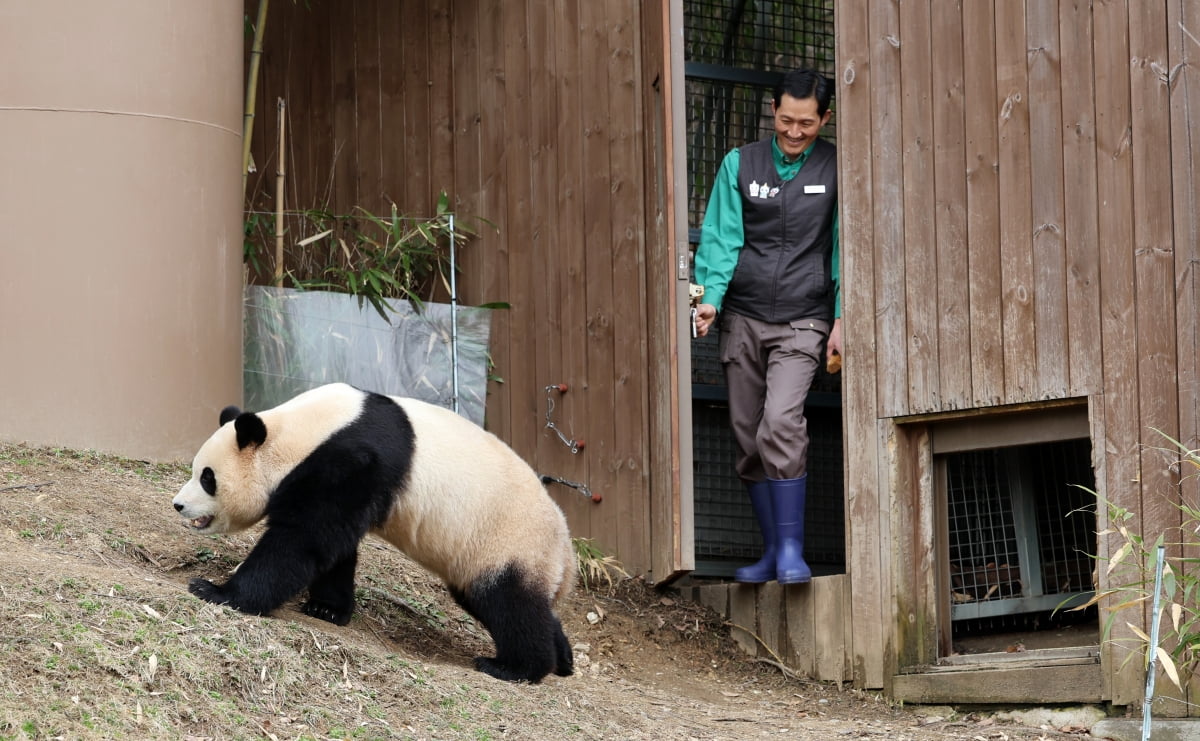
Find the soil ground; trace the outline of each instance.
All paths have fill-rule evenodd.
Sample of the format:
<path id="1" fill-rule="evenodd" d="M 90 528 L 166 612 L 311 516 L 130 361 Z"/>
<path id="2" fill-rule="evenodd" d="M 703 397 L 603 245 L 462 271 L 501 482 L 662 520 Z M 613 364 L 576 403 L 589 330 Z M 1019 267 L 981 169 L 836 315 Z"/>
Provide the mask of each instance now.
<path id="1" fill-rule="evenodd" d="M 183 466 L 146 464 L 92 453 L 0 444 L 0 739 L 555 739 L 796 739 L 983 740 L 1088 738 L 1085 728 L 1027 728 L 1002 722 L 993 714 L 941 708 L 896 707 L 874 694 L 790 677 L 737 651 L 720 619 L 707 609 L 629 578 L 576 591 L 559 607 L 565 630 L 576 649 L 577 673 L 534 685 L 507 684 L 474 671 L 470 660 L 493 649 L 488 635 L 456 607 L 439 582 L 381 541 L 364 542 L 358 576 L 359 609 L 349 626 L 339 627 L 309 618 L 288 604 L 270 618 L 252 617 L 200 602 L 185 590 L 190 576 L 220 579 L 246 555 L 260 533 L 202 537 L 187 532 L 169 502 L 190 473 Z"/>

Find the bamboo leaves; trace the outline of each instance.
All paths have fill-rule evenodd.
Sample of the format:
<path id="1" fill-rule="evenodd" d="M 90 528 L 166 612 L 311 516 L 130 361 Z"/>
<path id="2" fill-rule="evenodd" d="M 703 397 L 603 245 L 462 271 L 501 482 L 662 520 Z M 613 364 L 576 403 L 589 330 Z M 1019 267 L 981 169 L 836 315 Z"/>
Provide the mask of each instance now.
<path id="1" fill-rule="evenodd" d="M 1097 500 L 1107 508 L 1110 527 L 1098 535 L 1119 537 L 1119 544 L 1109 557 L 1104 573 L 1109 585 L 1077 610 L 1099 603 L 1107 614 L 1103 629 L 1103 641 L 1132 642 L 1145 663 L 1153 656 L 1169 679 L 1181 689 L 1191 681 L 1200 667 L 1200 571 L 1196 567 L 1200 560 L 1195 554 L 1200 543 L 1200 509 L 1183 501 L 1177 505 L 1182 513 L 1182 525 L 1156 535 L 1151 543 L 1133 527 L 1137 514 L 1097 496 Z M 1168 451 L 1175 459 L 1171 469 L 1200 468 L 1200 451 L 1190 450 L 1180 442 L 1164 435 L 1175 447 Z M 1157 588 L 1167 625 L 1151 622 L 1150 627 L 1159 626 L 1157 646 L 1143 625 L 1148 605 L 1154 600 Z M 1120 615 L 1129 615 L 1124 623 L 1131 638 L 1111 639 L 1112 622 Z M 1156 586 L 1155 554 L 1164 547 L 1161 584 Z"/>
<path id="2" fill-rule="evenodd" d="M 385 319 L 390 315 L 393 300 L 407 301 L 419 310 L 440 291 L 449 292 L 449 241 L 455 238 L 460 245 L 476 235 L 475 229 L 460 218 L 456 224 L 448 195 L 444 191 L 438 197 L 435 216 L 421 218 L 405 216 L 393 202 L 387 215 L 378 215 L 358 206 L 349 214 L 336 214 L 315 208 L 292 215 L 301 217 L 298 231 L 312 233 L 297 240 L 286 256 L 287 266 L 286 275 L 294 287 L 344 292 L 358 297 L 360 306 L 367 302 Z"/>

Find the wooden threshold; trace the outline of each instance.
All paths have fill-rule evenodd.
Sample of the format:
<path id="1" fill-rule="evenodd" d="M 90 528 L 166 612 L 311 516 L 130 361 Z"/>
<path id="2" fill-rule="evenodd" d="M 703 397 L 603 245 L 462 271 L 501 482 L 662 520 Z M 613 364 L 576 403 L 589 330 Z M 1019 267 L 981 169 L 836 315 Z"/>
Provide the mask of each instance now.
<path id="1" fill-rule="evenodd" d="M 893 677 L 893 698 L 900 701 L 921 704 L 994 704 L 1096 703 L 1104 701 L 1099 646 L 1088 646 L 1009 653 L 998 653 L 948 657 L 935 666 L 914 667 Z"/>

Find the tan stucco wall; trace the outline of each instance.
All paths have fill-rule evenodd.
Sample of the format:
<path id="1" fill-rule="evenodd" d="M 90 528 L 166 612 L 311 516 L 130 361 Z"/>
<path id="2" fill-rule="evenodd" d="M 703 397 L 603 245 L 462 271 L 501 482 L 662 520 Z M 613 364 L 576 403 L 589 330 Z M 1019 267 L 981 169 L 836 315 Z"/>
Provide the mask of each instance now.
<path id="1" fill-rule="evenodd" d="M 154 460 L 187 459 L 215 427 L 218 409 L 241 398 L 241 261 L 240 148 L 244 13 L 240 0 L 132 0 L 91 3 L 69 0 L 0 0 L 0 287 L 0 439 L 98 450 Z"/>

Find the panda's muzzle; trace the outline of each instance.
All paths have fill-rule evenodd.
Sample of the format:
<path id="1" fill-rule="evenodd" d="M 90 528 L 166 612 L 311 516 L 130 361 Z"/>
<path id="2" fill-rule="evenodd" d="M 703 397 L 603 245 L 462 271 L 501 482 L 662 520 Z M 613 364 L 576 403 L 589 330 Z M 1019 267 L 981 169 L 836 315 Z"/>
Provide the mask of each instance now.
<path id="1" fill-rule="evenodd" d="M 206 515 L 194 518 L 187 518 L 187 526 L 196 530 L 203 530 L 210 526 L 214 519 L 214 515 Z M 173 505 L 177 512 L 186 517 L 188 516 L 184 513 L 185 505 L 181 502 L 176 502 Z"/>

